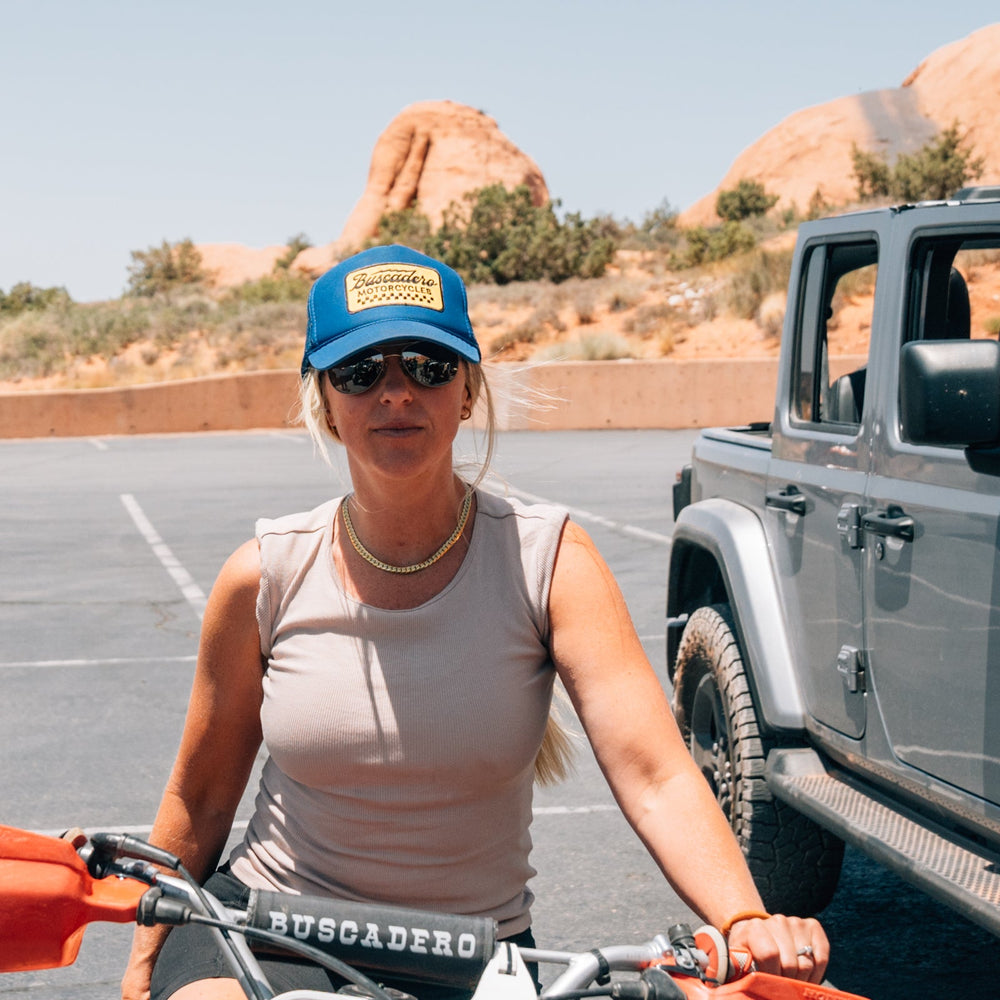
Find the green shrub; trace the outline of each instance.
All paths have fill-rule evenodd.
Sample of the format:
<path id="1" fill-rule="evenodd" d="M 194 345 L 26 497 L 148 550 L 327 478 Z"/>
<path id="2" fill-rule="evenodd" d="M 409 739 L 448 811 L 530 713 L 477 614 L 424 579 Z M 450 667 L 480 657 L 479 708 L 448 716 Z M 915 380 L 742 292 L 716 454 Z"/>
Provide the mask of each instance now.
<path id="1" fill-rule="evenodd" d="M 756 244 L 756 238 L 751 230 L 740 222 L 731 220 L 724 223 L 722 227 L 712 233 L 708 247 L 708 261 L 714 261 L 721 260 L 731 256 L 751 250 Z"/>
<path id="2" fill-rule="evenodd" d="M 645 214 L 639 225 L 627 221 L 619 227 L 620 245 L 628 249 L 653 250 L 671 248 L 677 245 L 681 238 L 677 223 L 677 212 L 665 199 L 657 208 Z"/>
<path id="3" fill-rule="evenodd" d="M 964 137 L 960 134 L 959 126 L 956 122 L 912 156 L 901 155 L 897 160 L 894 171 L 893 194 L 906 201 L 933 200 L 945 199 L 982 174 L 984 163 L 982 158 L 972 159 L 972 150 L 963 148 Z"/>
<path id="4" fill-rule="evenodd" d="M 149 333 L 149 313 L 143 305 L 123 302 L 80 304 L 72 303 L 62 309 L 27 310 L 0 325 L 0 377 L 9 378 L 47 376 L 63 370 L 75 359 L 97 356 L 110 357 Z"/>
<path id="5" fill-rule="evenodd" d="M 743 222 L 727 221 L 722 226 L 711 229 L 701 226 L 693 227 L 685 232 L 686 246 L 682 253 L 671 258 L 673 267 L 690 268 L 722 260 L 728 257 L 754 249 L 757 241 L 755 235 Z"/>
<path id="6" fill-rule="evenodd" d="M 566 288 L 568 302 L 580 325 L 587 325 L 595 322 L 598 308 L 597 292 L 592 283 L 583 279 L 574 278 L 568 280 L 562 287 Z"/>
<path id="7" fill-rule="evenodd" d="M 657 302 L 640 306 L 635 311 L 623 324 L 623 330 L 627 333 L 632 333 L 642 337 L 648 337 L 660 332 L 670 323 L 678 319 L 677 309 L 665 302 Z"/>
<path id="8" fill-rule="evenodd" d="M 0 317 L 12 317 L 29 310 L 43 310 L 53 306 L 65 307 L 73 301 L 64 287 L 41 288 L 29 282 L 19 282 L 12 286 L 10 292 L 5 294 L 0 289 Z"/>
<path id="9" fill-rule="evenodd" d="M 787 289 L 793 253 L 791 249 L 775 252 L 759 250 L 747 257 L 744 265 L 734 272 L 726 288 L 725 295 L 726 305 L 730 312 L 741 318 L 750 319 L 755 317 L 764 299 L 772 293 Z"/>
<path id="10" fill-rule="evenodd" d="M 288 248 L 285 254 L 275 261 L 274 268 L 274 272 L 287 272 L 298 255 L 304 250 L 309 248 L 313 245 L 306 234 L 301 232 L 286 240 Z"/>
<path id="11" fill-rule="evenodd" d="M 665 199 L 657 208 L 645 215 L 640 227 L 642 233 L 646 235 L 654 245 L 672 244 L 676 240 L 677 218 L 677 212 Z"/>
<path id="12" fill-rule="evenodd" d="M 751 218 L 764 215 L 777 203 L 779 196 L 768 193 L 760 182 L 744 178 L 739 181 L 736 188 L 719 192 L 717 197 L 715 209 L 718 216 L 725 222 L 739 222 Z"/>
<path id="13" fill-rule="evenodd" d="M 620 278 L 611 284 L 608 290 L 607 305 L 609 312 L 614 313 L 625 312 L 632 309 L 639 304 L 643 296 L 643 288 L 631 280 Z"/>
<path id="14" fill-rule="evenodd" d="M 871 264 L 851 271 L 841 277 L 836 286 L 835 297 L 839 294 L 844 301 L 873 294 L 877 277 L 877 265 Z"/>
<path id="15" fill-rule="evenodd" d="M 424 253 L 429 252 L 429 245 L 432 234 L 430 219 L 419 210 L 417 205 L 401 210 L 385 213 L 380 217 L 376 235 L 367 245 L 379 245 L 400 244 Z"/>
<path id="16" fill-rule="evenodd" d="M 453 202 L 443 213 L 442 225 L 434 232 L 416 207 L 382 216 L 374 244 L 398 242 L 434 256 L 457 270 L 468 283 L 501 283 L 542 280 L 560 282 L 574 276 L 591 277 L 601 276 L 617 250 L 619 235 L 616 224 L 610 219 L 584 220 L 579 213 L 569 213 L 561 222 L 555 212 L 558 202 L 535 207 L 529 187 L 522 185 L 511 191 L 499 183 L 466 194 L 460 202 Z"/>
<path id="17" fill-rule="evenodd" d="M 224 304 L 243 304 L 252 305 L 273 302 L 306 302 L 311 286 L 311 280 L 303 275 L 290 272 L 286 267 L 253 281 L 246 282 L 229 290 L 223 300 Z"/>
<path id="18" fill-rule="evenodd" d="M 956 121 L 914 154 L 900 154 L 891 169 L 884 156 L 862 151 L 855 145 L 852 149 L 852 158 L 859 199 L 864 200 L 880 197 L 888 197 L 905 202 L 946 199 L 972 180 L 979 178 L 984 170 L 984 158 L 973 158 L 971 147 L 965 147 L 965 140 Z"/>
<path id="19" fill-rule="evenodd" d="M 301 357 L 303 331 L 306 325 L 306 309 L 304 300 L 299 302 L 291 301 L 263 301 L 255 303 L 241 303 L 239 310 L 222 315 L 208 329 L 208 342 L 220 349 L 221 363 L 237 363 L 255 369 L 274 367 L 278 364 L 297 367 Z"/>
<path id="20" fill-rule="evenodd" d="M 821 188 L 817 187 L 810 198 L 807 209 L 806 220 L 815 220 L 828 215 L 833 211 L 833 206 L 827 202 L 822 193 Z M 794 220 L 789 220 L 790 224 Z"/>
<path id="21" fill-rule="evenodd" d="M 672 256 L 672 265 L 681 268 L 687 268 L 699 266 L 707 260 L 708 248 L 711 235 L 707 228 L 699 225 L 685 231 L 685 247 L 682 253 Z"/>
<path id="22" fill-rule="evenodd" d="M 892 182 L 892 173 L 884 157 L 877 154 L 863 151 L 853 142 L 852 147 L 852 161 L 858 196 L 861 201 L 890 196 Z"/>
<path id="23" fill-rule="evenodd" d="M 173 244 L 163 241 L 160 247 L 150 247 L 147 251 L 132 250 L 131 255 L 132 261 L 128 269 L 127 296 L 148 297 L 173 290 L 179 286 L 201 283 L 206 277 L 203 271 L 201 255 L 189 238 Z"/>
<path id="24" fill-rule="evenodd" d="M 167 351 L 176 356 L 164 370 L 183 376 L 197 374 L 206 348 L 216 353 L 218 365 L 237 363 L 249 369 L 298 366 L 303 331 L 306 324 L 305 305 L 309 280 L 285 271 L 232 290 L 219 299 L 190 285 L 174 289 L 170 294 L 147 297 L 126 296 L 116 301 L 80 304 L 70 302 L 58 308 L 28 309 L 16 315 L 0 314 L 0 378 L 32 378 L 71 372 L 79 361 L 99 357 L 113 364 L 117 379 L 136 381 L 136 371 L 152 364 Z M 124 349 L 140 341 L 150 342 L 136 362 L 119 358 Z M 139 372 L 140 382 L 149 377 Z"/>
<path id="25" fill-rule="evenodd" d="M 173 347 L 194 331 L 202 330 L 217 322 L 218 305 L 204 296 L 196 295 L 178 299 L 165 299 L 148 310 L 148 321 L 145 333 L 146 337 L 152 339 L 159 348 L 166 349 Z"/>
<path id="26" fill-rule="evenodd" d="M 537 352 L 534 356 L 535 361 L 585 361 L 616 360 L 634 357 L 634 353 L 626 339 L 612 333 L 594 333 L 575 338 L 561 343 L 553 344 Z"/>

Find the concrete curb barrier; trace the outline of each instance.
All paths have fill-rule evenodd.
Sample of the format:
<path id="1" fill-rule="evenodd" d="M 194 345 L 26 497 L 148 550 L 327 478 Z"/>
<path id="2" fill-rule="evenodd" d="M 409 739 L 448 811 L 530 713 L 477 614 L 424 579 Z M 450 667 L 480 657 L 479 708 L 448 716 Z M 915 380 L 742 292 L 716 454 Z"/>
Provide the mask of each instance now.
<path id="1" fill-rule="evenodd" d="M 492 385 L 497 387 L 498 425 L 504 430 L 629 429 L 669 429 L 738 424 L 772 418 L 778 359 L 741 359 L 565 362 L 526 367 L 498 364 L 488 365 Z M 0 437 L 9 438 L 92 436 L 279 428 L 293 426 L 298 379 L 297 371 L 283 370 L 196 378 L 158 384 L 106 389 L 0 393 Z M 840 358 L 830 365 L 834 376 L 864 364 L 864 358 Z"/>

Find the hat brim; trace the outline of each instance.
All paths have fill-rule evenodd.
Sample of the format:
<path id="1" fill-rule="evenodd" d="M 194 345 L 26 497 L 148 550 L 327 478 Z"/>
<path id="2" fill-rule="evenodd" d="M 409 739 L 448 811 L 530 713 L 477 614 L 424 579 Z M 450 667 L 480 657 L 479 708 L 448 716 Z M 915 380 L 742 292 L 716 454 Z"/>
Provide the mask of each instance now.
<path id="1" fill-rule="evenodd" d="M 373 322 L 357 328 L 334 341 L 306 354 L 303 361 L 303 373 L 309 367 L 319 370 L 325 370 L 340 364 L 360 351 L 389 342 L 408 339 L 429 341 L 454 351 L 466 360 L 475 363 L 481 363 L 481 353 L 478 346 L 445 329 L 422 322 L 388 319 Z"/>

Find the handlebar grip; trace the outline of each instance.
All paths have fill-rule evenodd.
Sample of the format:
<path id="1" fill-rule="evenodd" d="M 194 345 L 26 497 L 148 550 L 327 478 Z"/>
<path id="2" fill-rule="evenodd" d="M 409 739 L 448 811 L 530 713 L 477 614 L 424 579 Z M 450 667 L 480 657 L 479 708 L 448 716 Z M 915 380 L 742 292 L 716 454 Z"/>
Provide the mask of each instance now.
<path id="1" fill-rule="evenodd" d="M 88 868 L 95 877 L 102 877 L 107 874 L 106 867 L 112 862 L 125 857 L 160 865 L 176 871 L 181 863 L 178 857 L 139 838 L 125 834 L 98 832 L 92 835 L 90 839 L 93 849 L 87 859 Z"/>
<path id="2" fill-rule="evenodd" d="M 497 922 L 488 918 L 464 916 L 253 889 L 248 900 L 246 915 L 248 926 L 264 929 L 316 947 L 359 968 L 374 970 L 384 975 L 473 990 L 496 950 Z"/>

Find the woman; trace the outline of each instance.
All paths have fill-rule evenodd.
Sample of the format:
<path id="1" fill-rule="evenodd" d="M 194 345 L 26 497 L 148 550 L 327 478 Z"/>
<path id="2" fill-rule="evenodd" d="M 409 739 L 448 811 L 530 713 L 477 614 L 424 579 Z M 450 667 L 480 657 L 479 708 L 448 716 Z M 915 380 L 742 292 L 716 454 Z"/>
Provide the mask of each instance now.
<path id="1" fill-rule="evenodd" d="M 766 915 L 729 826 L 682 743 L 661 687 L 642 651 L 616 582 L 588 536 L 558 509 L 503 500 L 464 483 L 453 471 L 452 442 L 485 386 L 462 281 L 452 269 L 405 247 L 374 247 L 346 260 L 318 280 L 311 291 L 302 378 L 305 422 L 328 432 L 345 447 L 354 492 L 312 512 L 258 523 L 256 538 L 240 547 L 223 566 L 206 609 L 195 681 L 180 750 L 152 832 L 151 841 L 181 856 L 197 877 L 206 878 L 217 864 L 262 739 L 269 751 L 247 836 L 211 881 L 212 892 L 236 898 L 250 886 L 494 917 L 503 937 L 530 944 L 529 831 L 533 778 L 561 773 L 566 743 L 548 716 L 554 678 L 562 680 L 623 812 L 680 896 L 707 921 L 726 930 L 732 944 L 751 948 L 761 968 L 819 982 L 829 949 L 817 921 Z M 139 929 L 123 984 L 125 1000 L 153 998 L 237 1000 L 243 996 L 202 931 L 177 929 L 156 961 L 165 931 Z M 265 967 L 280 988 L 329 988 L 326 974 L 307 963 L 276 960 Z M 690 851 L 691 830 L 697 830 L 699 851 Z"/>

